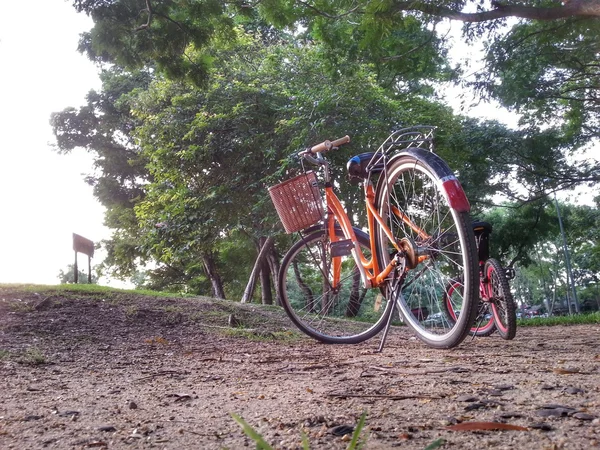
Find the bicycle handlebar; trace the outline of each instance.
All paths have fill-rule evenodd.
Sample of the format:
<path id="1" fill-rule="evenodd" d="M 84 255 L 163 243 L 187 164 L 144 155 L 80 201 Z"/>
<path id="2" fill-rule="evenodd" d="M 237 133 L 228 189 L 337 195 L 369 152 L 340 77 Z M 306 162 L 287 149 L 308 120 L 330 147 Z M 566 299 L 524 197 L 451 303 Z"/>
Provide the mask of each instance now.
<path id="1" fill-rule="evenodd" d="M 306 156 L 310 154 L 314 154 L 328 151 L 332 149 L 340 146 L 350 142 L 350 137 L 347 135 L 343 137 L 335 140 L 334 141 L 326 140 L 323 142 L 300 152 L 299 151 L 299 156 Z"/>

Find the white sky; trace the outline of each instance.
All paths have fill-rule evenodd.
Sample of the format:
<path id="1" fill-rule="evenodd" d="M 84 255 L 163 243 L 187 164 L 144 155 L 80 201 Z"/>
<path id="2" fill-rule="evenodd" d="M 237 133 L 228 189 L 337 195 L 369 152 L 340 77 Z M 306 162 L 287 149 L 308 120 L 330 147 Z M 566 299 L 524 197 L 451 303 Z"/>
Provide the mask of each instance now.
<path id="1" fill-rule="evenodd" d="M 63 0 L 2 1 L 2 12 L 0 18 L 0 282 L 21 282 L 57 284 L 59 270 L 73 263 L 72 232 L 77 233 L 95 241 L 108 237 L 110 232 L 103 226 L 103 207 L 94 199 L 91 188 L 83 180 L 83 174 L 92 172 L 91 158 L 81 149 L 68 156 L 55 154 L 48 145 L 53 139 L 49 121 L 50 113 L 71 106 L 79 107 L 85 103 L 85 96 L 90 89 L 100 87 L 95 67 L 76 51 L 79 33 L 91 29 L 91 20 L 75 11 L 70 2 Z M 79 266 L 87 273 L 87 256 L 79 254 Z M 98 255 L 91 264 L 99 263 L 103 255 Z"/>

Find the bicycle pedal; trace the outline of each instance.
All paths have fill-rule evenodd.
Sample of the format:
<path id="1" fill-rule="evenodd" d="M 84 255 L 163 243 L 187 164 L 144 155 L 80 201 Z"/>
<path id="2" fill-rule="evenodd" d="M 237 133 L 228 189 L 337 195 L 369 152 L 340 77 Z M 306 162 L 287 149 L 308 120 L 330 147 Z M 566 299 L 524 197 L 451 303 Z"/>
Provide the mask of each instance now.
<path id="1" fill-rule="evenodd" d="M 352 250 L 354 246 L 351 239 L 345 239 L 347 240 L 342 240 L 331 242 L 330 247 L 332 257 L 339 257 L 346 256 L 350 255 Z"/>

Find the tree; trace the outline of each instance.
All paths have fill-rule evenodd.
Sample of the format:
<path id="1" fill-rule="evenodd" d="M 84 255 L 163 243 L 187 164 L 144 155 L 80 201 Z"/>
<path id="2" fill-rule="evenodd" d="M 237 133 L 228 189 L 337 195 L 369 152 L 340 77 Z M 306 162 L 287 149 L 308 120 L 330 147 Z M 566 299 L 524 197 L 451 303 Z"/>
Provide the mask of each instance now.
<path id="1" fill-rule="evenodd" d="M 567 270 L 561 232 L 554 203 L 550 201 L 545 201 L 512 210 L 516 205 L 493 209 L 485 218 L 494 224 L 492 236 L 492 254 L 510 265 L 516 266 L 518 275 L 512 284 L 522 304 L 544 304 L 550 312 L 556 307 L 565 307 L 563 299 L 572 298 L 571 288 L 567 282 Z M 598 204 L 596 198 L 596 207 L 581 206 L 565 203 L 559 205 L 564 224 L 568 248 L 571 256 L 572 272 L 580 303 L 585 303 L 587 309 L 597 309 L 599 298 L 597 288 L 600 276 L 598 240 L 600 228 Z"/>
<path id="2" fill-rule="evenodd" d="M 75 283 L 75 277 L 74 264 L 69 264 L 65 270 L 59 270 L 58 278 L 61 284 L 71 284 Z M 96 274 L 92 273 L 91 276 L 91 283 L 88 283 L 88 274 L 78 269 L 78 283 L 83 284 L 97 284 L 98 278 Z"/>
<path id="3" fill-rule="evenodd" d="M 300 148 L 323 139 L 348 133 L 354 136 L 353 153 L 372 147 L 373 134 L 379 132 L 379 141 L 390 132 L 390 123 L 417 120 L 425 113 L 440 116 L 452 116 L 447 109 L 430 103 L 425 111 L 417 112 L 412 102 L 392 99 L 377 84 L 367 67 L 355 65 L 346 73 L 329 76 L 319 47 L 308 44 L 299 47 L 285 42 L 265 47 L 253 37 L 247 35 L 234 46 L 227 45 L 216 53 L 210 84 L 203 90 L 185 82 L 159 79 L 138 96 L 135 114 L 143 123 L 134 132 L 143 149 L 153 181 L 146 186 L 147 196 L 136 207 L 136 214 L 142 224 L 144 248 L 159 261 L 170 266 L 190 267 L 198 263 L 198 257 L 211 256 L 217 268 L 220 242 L 228 239 L 234 230 L 246 236 L 253 244 L 257 252 L 278 221 L 267 195 L 267 187 L 300 169 L 288 156 Z M 276 279 L 277 259 L 273 254 L 261 271 L 261 294 L 265 303 L 271 303 L 272 282 Z M 340 171 L 341 189 L 355 198 L 359 192 L 348 184 Z M 332 154 L 339 171 L 345 164 L 348 153 Z M 244 264 L 251 269 L 251 260 Z"/>
<path id="4" fill-rule="evenodd" d="M 497 248 L 511 262 L 530 263 L 532 249 L 550 232 L 544 207 L 548 192 L 598 181 L 598 162 L 574 157 L 595 136 L 594 83 L 585 83 L 585 75 L 595 73 L 592 31 L 597 22 L 581 0 L 562 6 L 549 0 L 529 7 L 473 2 L 317 2 L 293 1 L 289 2 L 223 3 L 212 0 L 181 2 L 161 0 L 74 0 L 75 8 L 93 17 L 95 28 L 82 36 L 80 49 L 97 62 L 117 64 L 106 71 L 104 92 L 91 94 L 86 109 L 64 111 L 52 118 L 62 152 L 81 145 L 98 154 L 98 175 L 90 179 L 110 207 L 106 221 L 117 231 L 108 243 L 108 264 L 122 275 L 133 274 L 145 260 L 158 264 L 148 272 L 150 281 L 164 289 L 184 289 L 220 296 L 243 292 L 239 278 L 247 275 L 261 244 L 276 228 L 277 220 L 265 195 L 265 188 L 298 172 L 296 163 L 286 156 L 305 145 L 349 133 L 354 138 L 350 149 L 330 155 L 338 171 L 335 175 L 352 216 L 361 214 L 352 208 L 360 192 L 345 182 L 343 168 L 347 156 L 376 148 L 392 128 L 419 123 L 439 125 L 435 149 L 458 173 L 477 215 L 495 214 L 503 241 Z M 475 24 L 464 29 L 466 38 L 498 38 L 487 46 L 486 71 L 473 84 L 481 95 L 494 97 L 523 115 L 522 129 L 510 130 L 496 122 L 455 117 L 449 108 L 433 101 L 438 82 L 461 77 L 460 69 L 451 67 L 446 59 L 447 41 L 436 29 L 443 17 Z M 261 271 L 263 301 L 268 303 L 277 266 L 277 244 Z M 584 95 L 585 102 L 553 96 L 549 79 L 559 80 L 572 95 Z M 509 199 L 512 216 L 490 211 L 499 192 Z M 225 262 L 236 244 L 242 247 L 243 260 L 232 270 Z M 510 16 L 523 18 L 508 25 L 500 19 Z M 564 57 L 573 46 L 575 58 Z"/>
<path id="5" fill-rule="evenodd" d="M 146 167 L 146 162 L 130 131 L 136 127 L 137 119 L 131 114 L 129 100 L 135 91 L 147 87 L 152 77 L 151 72 L 147 70 L 128 72 L 118 67 L 112 67 L 102 72 L 100 76 L 103 88 L 101 92 L 91 91 L 87 96 L 87 106 L 77 109 L 70 107 L 51 115 L 50 121 L 56 140 L 55 150 L 61 153 L 68 153 L 79 147 L 94 155 L 95 172 L 86 177 L 86 181 L 94 187 L 94 195 L 107 210 L 105 217 L 105 225 L 115 230 L 111 240 L 103 243 L 107 251 L 107 257 L 104 264 L 117 270 L 112 275 L 123 278 L 132 275 L 136 269 L 134 261 L 144 262 L 145 256 L 138 251 L 136 244 L 139 234 L 133 206 L 145 196 L 144 185 L 150 181 L 150 175 Z"/>
<path id="6" fill-rule="evenodd" d="M 363 0 L 350 2 L 304 1 L 234 2 L 224 3 L 213 0 L 178 2 L 162 0 L 74 0 L 74 6 L 94 19 L 94 29 L 82 36 L 81 47 L 92 59 L 119 63 L 127 67 L 154 65 L 172 78 L 187 78 L 199 85 L 207 84 L 213 59 L 208 48 L 216 40 L 236 40 L 235 26 L 242 26 L 294 31 L 295 40 L 320 41 L 330 71 L 337 73 L 345 70 L 346 61 L 368 62 L 375 68 L 379 83 L 401 94 L 419 92 L 430 95 L 437 81 L 452 79 L 465 82 L 459 67 L 450 67 L 446 59 L 448 41 L 435 31 L 442 20 L 465 22 L 464 32 L 466 40 L 483 39 L 486 44 L 485 68 L 471 85 L 484 97 L 490 97 L 523 116 L 523 130 L 520 137 L 527 141 L 527 147 L 515 146 L 515 152 L 525 149 L 521 156 L 529 175 L 537 175 L 538 198 L 556 189 L 568 189 L 584 183 L 595 184 L 600 180 L 600 163 L 596 160 L 571 158 L 574 152 L 584 148 L 600 135 L 596 54 L 600 9 L 599 0 L 544 1 L 511 3 L 496 1 L 399 1 L 375 2 Z M 511 176 L 520 180 L 519 173 L 513 172 Z M 545 176 L 556 171 L 556 177 Z"/>
<path id="7" fill-rule="evenodd" d="M 347 159 L 354 154 L 375 149 L 394 127 L 423 123 L 445 123 L 451 128 L 460 128 L 460 119 L 453 116 L 449 108 L 424 99 L 421 95 L 394 96 L 378 84 L 376 75 L 369 65 L 347 62 L 339 73 L 331 73 L 322 47 L 311 43 L 300 45 L 280 39 L 265 47 L 263 37 L 242 33 L 235 43 L 224 42 L 210 49 L 215 62 L 211 71 L 211 83 L 202 89 L 182 80 L 170 80 L 156 73 L 146 85 L 121 85 L 129 78 L 119 69 L 105 75 L 106 91 L 91 94 L 91 98 L 105 98 L 114 104 L 98 108 L 93 104 L 76 111 L 68 110 L 53 117 L 59 148 L 69 151 L 75 140 L 100 157 L 99 174 L 93 179 L 100 185 L 115 188 L 97 192 L 104 194 L 111 225 L 116 229 L 113 239 L 105 243 L 109 251 L 108 265 L 114 266 L 116 274 L 133 275 L 141 262 L 152 261 L 158 266 L 148 272 L 148 285 L 165 289 L 183 289 L 198 293 L 209 291 L 216 296 L 240 295 L 262 241 L 277 229 L 278 221 L 267 195 L 267 187 L 297 173 L 300 168 L 297 160 L 289 157 L 299 149 L 324 139 L 349 134 L 353 137 L 351 146 L 330 155 L 336 167 L 336 177 L 351 214 L 361 217 L 360 209 L 353 210 L 361 191 L 346 181 L 344 170 Z M 277 247 L 273 247 L 261 272 L 261 297 L 268 304 L 278 266 Z M 135 179 L 122 176 L 107 162 L 131 154 L 140 165 Z M 233 242 L 245 248 L 242 260 L 229 259 Z M 441 138 L 439 152 L 451 154 L 452 150 Z M 128 187 L 135 188 L 136 197 L 119 195 Z M 98 139 L 98 131 L 106 128 L 105 137 Z M 114 145 L 117 139 L 128 145 Z"/>

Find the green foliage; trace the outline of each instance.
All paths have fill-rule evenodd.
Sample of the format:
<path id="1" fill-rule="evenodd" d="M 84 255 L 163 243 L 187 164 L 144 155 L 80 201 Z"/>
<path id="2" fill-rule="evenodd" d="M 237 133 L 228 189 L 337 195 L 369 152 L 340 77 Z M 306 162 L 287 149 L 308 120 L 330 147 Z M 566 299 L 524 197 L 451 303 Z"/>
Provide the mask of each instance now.
<path id="1" fill-rule="evenodd" d="M 512 282 L 515 298 L 523 304 L 531 305 L 542 304 L 548 308 L 564 306 L 564 298 L 571 296 L 567 282 L 566 260 L 563 240 L 559 225 L 555 202 L 545 200 L 519 207 L 515 204 L 489 210 L 483 217 L 495 226 L 491 238 L 492 255 L 509 265 L 517 267 L 517 276 Z M 600 213 L 598 207 L 579 206 L 561 202 L 559 208 L 563 221 L 574 281 L 577 288 L 580 305 L 586 308 L 597 309 L 600 299 L 598 285 L 600 278 L 598 235 L 600 227 Z"/>
<path id="2" fill-rule="evenodd" d="M 556 316 L 540 318 L 522 319 L 518 319 L 518 326 L 521 327 L 529 326 L 533 327 L 542 326 L 571 325 L 594 324 L 600 324 L 600 312 L 593 312 L 595 313 L 584 314 L 580 314 L 565 316 Z"/>
<path id="3" fill-rule="evenodd" d="M 58 278 L 61 284 L 71 284 L 75 282 L 75 277 L 74 264 L 68 264 L 66 271 L 60 270 L 58 276 Z M 91 283 L 89 283 L 88 278 L 88 274 L 82 270 L 78 270 L 78 283 L 83 284 L 97 284 L 98 280 L 97 274 L 91 273 Z"/>
<path id="4" fill-rule="evenodd" d="M 566 19 L 548 23 L 540 22 L 526 22 L 517 24 L 504 37 L 493 42 L 489 47 L 487 57 L 487 70 L 482 76 L 479 86 L 506 105 L 519 111 L 526 122 L 536 125 L 548 125 L 561 127 L 566 136 L 575 139 L 574 144 L 584 144 L 587 139 L 598 136 L 600 105 L 597 100 L 597 92 L 600 74 L 597 64 L 597 48 L 600 25 L 597 19 Z"/>
<path id="5" fill-rule="evenodd" d="M 232 33 L 233 22 L 225 12 L 222 2 L 215 0 L 206 0 L 181 3 L 173 1 L 143 2 L 136 0 L 121 0 L 113 2 L 99 2 L 92 0 L 75 0 L 74 5 L 78 11 L 86 13 L 91 16 L 95 24 L 91 31 L 82 34 L 79 46 L 80 51 L 85 52 L 93 61 L 114 63 L 122 67 L 137 69 L 150 65 L 155 66 L 170 76 L 180 78 L 188 78 L 201 85 L 206 81 L 206 75 L 210 67 L 210 60 L 201 52 L 215 37 L 226 38 Z M 189 58 L 189 51 L 198 53 L 195 58 Z"/>
<path id="6" fill-rule="evenodd" d="M 544 22 L 525 19 L 507 25 L 498 20 L 465 30 L 466 38 L 486 40 L 486 67 L 473 85 L 483 97 L 493 98 L 523 115 L 522 128 L 512 131 L 496 122 L 455 117 L 449 108 L 433 101 L 436 82 L 457 79 L 462 75 L 446 61 L 449 41 L 436 30 L 441 17 L 466 18 L 458 13 L 501 8 L 498 4 L 474 1 L 411 2 L 381 1 L 318 1 L 269 0 L 252 4 L 198 0 L 182 2 L 155 0 L 73 0 L 74 8 L 93 17 L 95 27 L 81 37 L 80 49 L 92 59 L 105 64 L 102 92 L 90 92 L 85 108 L 64 110 L 51 116 L 59 151 L 68 152 L 79 146 L 96 155 L 96 172 L 87 178 L 99 200 L 107 207 L 106 224 L 116 231 L 103 245 L 108 253 L 103 269 L 121 278 L 136 276 L 147 265 L 142 285 L 157 289 L 207 293 L 221 282 L 226 297 L 240 297 L 262 237 L 281 232 L 265 188 L 298 173 L 299 163 L 288 155 L 305 146 L 349 133 L 353 143 L 331 157 L 341 193 L 351 215 L 364 224 L 358 201 L 362 192 L 346 182 L 343 169 L 348 156 L 375 149 L 392 129 L 415 124 L 438 125 L 436 151 L 456 170 L 477 216 L 490 219 L 495 227 L 493 252 L 511 264 L 532 265 L 538 252 L 549 266 L 538 268 L 552 274 L 559 290 L 560 266 L 544 256 L 555 248 L 556 227 L 545 201 L 549 192 L 599 182 L 598 162 L 579 154 L 598 133 L 596 42 L 598 22 L 590 19 L 564 19 Z M 578 238 L 573 259 L 577 279 L 589 289 L 596 280 L 600 258 L 592 235 Z M 582 215 L 576 228 L 598 228 L 598 223 Z M 510 201 L 505 209 L 491 209 L 498 193 Z M 535 298 L 542 297 L 530 282 L 522 284 Z M 535 3 L 533 10 L 557 6 L 547 1 Z M 290 237 L 279 236 L 278 245 L 286 246 Z"/>
<path id="7" fill-rule="evenodd" d="M 320 71 L 330 80 L 352 76 L 361 64 L 369 64 L 378 84 L 397 96 L 418 94 L 432 96 L 436 82 L 461 78 L 460 68 L 449 66 L 446 56 L 452 41 L 436 31 L 444 17 L 478 24 L 465 29 L 465 40 L 484 40 L 486 65 L 472 85 L 483 98 L 493 98 L 506 107 L 523 115 L 523 130 L 509 138 L 512 142 L 494 140 L 498 130 L 475 140 L 491 142 L 502 152 L 487 153 L 497 174 L 511 168 L 502 187 L 507 188 L 513 180 L 524 183 L 529 195 L 519 201 L 529 200 L 532 195 L 546 193 L 556 188 L 567 189 L 579 183 L 600 181 L 598 161 L 568 158 L 599 136 L 598 68 L 596 63 L 598 22 L 595 18 L 582 18 L 581 11 L 565 12 L 565 18 L 550 19 L 551 15 L 575 5 L 558 6 L 555 2 L 545 1 L 526 6 L 516 4 L 507 9 L 500 3 L 475 0 L 430 2 L 365 1 L 314 1 L 272 0 L 253 3 L 224 3 L 212 0 L 186 2 L 125 0 L 102 2 L 91 0 L 74 0 L 74 7 L 94 18 L 94 28 L 82 37 L 80 48 L 95 60 L 112 62 L 129 69 L 151 67 L 173 80 L 190 80 L 198 86 L 208 87 L 220 70 L 214 68 L 233 61 L 215 53 L 214 48 L 234 47 L 247 37 L 240 29 L 253 34 L 261 43 L 270 45 L 281 40 L 293 40 L 298 49 L 318 42 L 320 49 Z M 523 18 L 507 25 L 504 14 Z M 497 18 L 476 16 L 490 11 L 500 12 Z M 474 166 L 467 168 L 476 182 L 482 181 L 481 171 L 477 180 Z M 474 155 L 475 165 L 483 168 L 481 155 Z M 257 53 L 249 52 L 247 62 Z M 479 192 L 472 186 L 470 193 Z"/>
<path id="8" fill-rule="evenodd" d="M 516 263 L 527 266 L 532 262 L 532 253 L 536 244 L 549 236 L 553 231 L 556 235 L 558 223 L 555 216 L 552 212 L 552 205 L 546 201 L 542 200 L 523 205 L 513 204 L 507 204 L 503 207 L 494 208 L 484 215 L 484 219 L 492 224 L 494 229 L 491 238 L 491 255 L 511 266 Z"/>
<path id="9" fill-rule="evenodd" d="M 357 202 L 360 190 L 346 182 L 343 169 L 349 156 L 376 148 L 396 125 L 453 122 L 449 109 L 416 96 L 393 97 L 378 84 L 374 73 L 369 66 L 348 62 L 341 73 L 331 73 L 322 47 L 309 44 L 300 46 L 280 40 L 266 47 L 262 40 L 238 30 L 237 42 L 210 47 L 213 64 L 210 84 L 201 90 L 189 83 L 169 80 L 145 71 L 129 73 L 114 68 L 103 75 L 103 91 L 89 93 L 87 107 L 54 114 L 53 123 L 59 151 L 69 151 L 80 145 L 97 155 L 99 174 L 89 181 L 95 183 L 95 192 L 107 207 L 107 224 L 115 229 L 112 239 L 103 243 L 109 254 L 104 267 L 111 267 L 113 276 L 134 276 L 145 261 L 155 261 L 156 267 L 146 271 L 145 286 L 160 289 L 201 293 L 211 290 L 211 281 L 206 274 L 206 263 L 211 262 L 217 272 L 223 274 L 225 291 L 234 294 L 242 292 L 256 253 L 256 244 L 260 238 L 279 229 L 279 223 L 266 192 L 270 186 L 299 172 L 298 161 L 288 157 L 301 148 L 319 141 L 348 134 L 352 136 L 352 146 L 332 155 L 342 193 L 350 208 Z M 234 253 L 243 260 L 228 260 Z"/>

